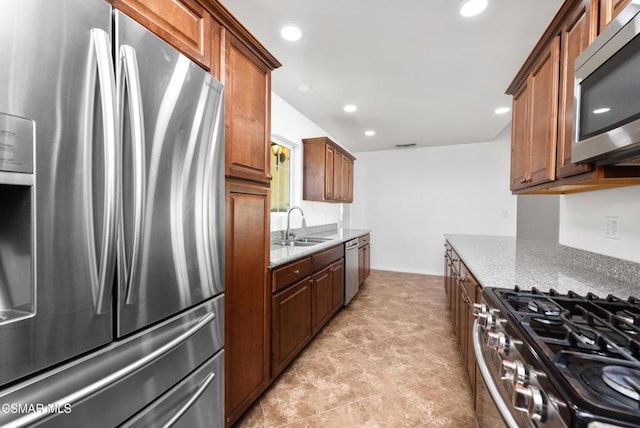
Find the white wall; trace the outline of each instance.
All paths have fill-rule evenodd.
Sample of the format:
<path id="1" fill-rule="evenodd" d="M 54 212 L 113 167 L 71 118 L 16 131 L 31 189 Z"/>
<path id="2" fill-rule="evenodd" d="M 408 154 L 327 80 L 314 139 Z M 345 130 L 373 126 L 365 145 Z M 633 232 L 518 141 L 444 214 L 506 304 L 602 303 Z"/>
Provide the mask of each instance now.
<path id="1" fill-rule="evenodd" d="M 297 205 L 303 209 L 308 226 L 332 223 L 337 223 L 341 226 L 349 227 L 350 221 L 349 217 L 350 209 L 347 205 L 330 203 L 302 201 L 302 139 L 316 137 L 327 136 L 339 145 L 341 143 L 299 112 L 276 94 L 272 92 L 271 115 L 271 130 L 273 139 L 277 142 L 284 143 L 292 147 L 294 151 L 293 155 L 295 162 L 292 166 L 293 170 L 292 185 L 292 206 Z M 286 229 L 286 214 L 274 213 L 271 216 L 271 231 Z M 301 222 L 299 213 L 295 212 L 291 216 L 292 227 L 300 227 Z"/>
<path id="2" fill-rule="evenodd" d="M 640 185 L 622 188 L 566 195 L 561 196 L 560 203 L 560 224 L 559 243 L 568 246 L 640 263 Z M 605 216 L 620 216 L 620 240 L 609 239 L 605 238 Z"/>
<path id="3" fill-rule="evenodd" d="M 509 191 L 510 151 L 510 127 L 507 127 L 494 141 L 462 145 L 356 153 L 354 181 L 354 203 L 352 209 L 352 222 L 355 227 L 372 229 L 371 267 L 377 269 L 442 275 L 443 271 L 443 246 L 445 233 L 503 235 L 516 236 L 517 199 Z"/>

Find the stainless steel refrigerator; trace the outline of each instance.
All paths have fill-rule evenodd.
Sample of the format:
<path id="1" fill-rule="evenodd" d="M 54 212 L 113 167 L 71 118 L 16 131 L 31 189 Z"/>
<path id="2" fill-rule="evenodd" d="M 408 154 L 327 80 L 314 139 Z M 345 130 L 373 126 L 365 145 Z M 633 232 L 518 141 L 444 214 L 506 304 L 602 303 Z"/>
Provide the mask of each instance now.
<path id="1" fill-rule="evenodd" d="M 0 2 L 0 427 L 39 426 L 71 427 L 160 426 L 214 427 L 223 425 L 224 216 L 223 181 L 223 86 L 199 66 L 102 0 L 8 0 Z"/>

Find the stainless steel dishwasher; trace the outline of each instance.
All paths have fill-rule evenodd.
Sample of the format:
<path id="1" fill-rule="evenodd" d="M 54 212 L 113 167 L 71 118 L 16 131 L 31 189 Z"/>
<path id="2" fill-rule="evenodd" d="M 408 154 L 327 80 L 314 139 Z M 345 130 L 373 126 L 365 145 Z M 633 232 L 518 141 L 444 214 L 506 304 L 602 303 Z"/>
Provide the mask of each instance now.
<path id="1" fill-rule="evenodd" d="M 358 277 L 359 266 L 358 243 L 358 238 L 345 242 L 345 286 L 344 305 L 347 306 L 359 290 Z"/>

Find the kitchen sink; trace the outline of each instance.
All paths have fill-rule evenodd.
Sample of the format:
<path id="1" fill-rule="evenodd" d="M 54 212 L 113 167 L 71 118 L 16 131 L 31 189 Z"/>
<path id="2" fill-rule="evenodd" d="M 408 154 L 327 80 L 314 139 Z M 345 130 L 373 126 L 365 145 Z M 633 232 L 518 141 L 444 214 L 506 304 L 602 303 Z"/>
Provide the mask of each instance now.
<path id="1" fill-rule="evenodd" d="M 288 246 L 311 246 L 315 245 L 332 240 L 331 238 L 309 237 L 293 239 L 283 240 L 274 242 L 275 245 Z"/>

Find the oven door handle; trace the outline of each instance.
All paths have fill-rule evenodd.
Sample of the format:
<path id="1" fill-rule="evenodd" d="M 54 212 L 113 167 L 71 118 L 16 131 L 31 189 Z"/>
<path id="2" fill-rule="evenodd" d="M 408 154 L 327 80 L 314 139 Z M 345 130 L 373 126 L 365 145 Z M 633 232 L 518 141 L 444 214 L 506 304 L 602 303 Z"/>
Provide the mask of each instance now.
<path id="1" fill-rule="evenodd" d="M 509 427 L 510 428 L 519 428 L 519 426 L 511 413 L 510 408 L 506 402 L 504 401 L 493 380 L 483 353 L 481 340 L 477 318 L 473 325 L 472 335 L 473 341 L 474 351 L 476 358 L 477 365 L 479 369 L 485 384 L 492 398 L 504 420 Z"/>

